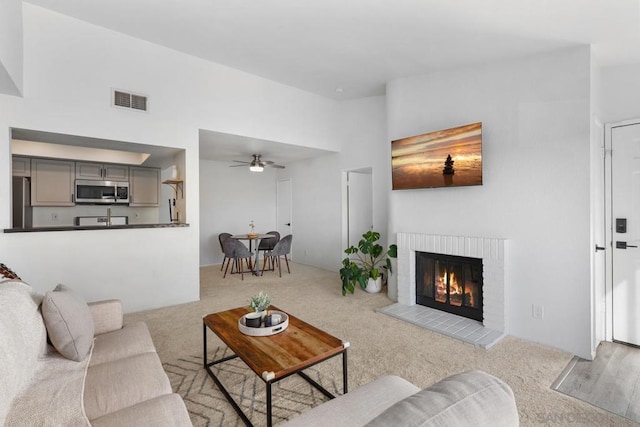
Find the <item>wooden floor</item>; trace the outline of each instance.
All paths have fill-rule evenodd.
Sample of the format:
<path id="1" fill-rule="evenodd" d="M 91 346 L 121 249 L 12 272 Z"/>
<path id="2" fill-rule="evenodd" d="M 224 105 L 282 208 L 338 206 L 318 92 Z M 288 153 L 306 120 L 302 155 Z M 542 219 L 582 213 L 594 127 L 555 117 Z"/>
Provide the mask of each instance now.
<path id="1" fill-rule="evenodd" d="M 592 362 L 575 356 L 552 386 L 553 389 L 640 423 L 640 348 L 633 347 L 618 343 L 602 342 L 598 348 L 596 357 Z"/>

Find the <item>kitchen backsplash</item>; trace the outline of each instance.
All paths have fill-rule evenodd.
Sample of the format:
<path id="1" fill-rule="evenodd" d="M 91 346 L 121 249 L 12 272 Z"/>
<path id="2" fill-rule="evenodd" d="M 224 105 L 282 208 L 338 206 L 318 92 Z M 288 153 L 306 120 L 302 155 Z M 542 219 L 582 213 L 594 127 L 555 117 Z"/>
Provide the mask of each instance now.
<path id="1" fill-rule="evenodd" d="M 160 208 L 133 207 L 112 205 L 113 206 L 99 205 L 78 205 L 74 207 L 33 207 L 33 227 L 60 226 L 74 226 L 76 216 L 107 216 L 107 207 L 111 207 L 111 216 L 128 216 L 128 224 L 148 224 L 169 223 L 168 213 L 166 218 L 160 218 Z"/>

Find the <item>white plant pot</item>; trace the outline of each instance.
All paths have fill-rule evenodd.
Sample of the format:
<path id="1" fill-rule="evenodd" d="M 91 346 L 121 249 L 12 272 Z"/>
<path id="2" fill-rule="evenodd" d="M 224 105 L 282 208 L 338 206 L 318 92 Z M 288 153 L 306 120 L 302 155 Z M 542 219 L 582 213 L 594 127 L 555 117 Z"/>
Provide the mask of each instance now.
<path id="1" fill-rule="evenodd" d="M 365 291 L 371 293 L 378 293 L 380 292 L 382 287 L 382 283 L 381 276 L 377 276 L 379 277 L 376 279 L 368 278 L 367 287 L 366 285 Z"/>

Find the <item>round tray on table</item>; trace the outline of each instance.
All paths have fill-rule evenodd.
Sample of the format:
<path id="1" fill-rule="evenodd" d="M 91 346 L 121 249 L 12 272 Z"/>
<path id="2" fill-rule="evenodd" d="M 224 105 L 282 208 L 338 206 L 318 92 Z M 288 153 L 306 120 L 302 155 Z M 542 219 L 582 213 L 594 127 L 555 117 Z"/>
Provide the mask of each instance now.
<path id="1" fill-rule="evenodd" d="M 286 330 L 289 324 L 289 319 L 286 313 L 274 310 L 271 310 L 271 315 L 277 314 L 281 316 L 282 321 L 276 325 L 273 325 L 266 328 L 263 324 L 259 327 L 252 327 L 246 326 L 246 321 L 245 319 L 246 315 L 243 315 L 238 321 L 238 325 L 240 332 L 246 335 L 253 336 L 268 336 L 277 334 Z"/>

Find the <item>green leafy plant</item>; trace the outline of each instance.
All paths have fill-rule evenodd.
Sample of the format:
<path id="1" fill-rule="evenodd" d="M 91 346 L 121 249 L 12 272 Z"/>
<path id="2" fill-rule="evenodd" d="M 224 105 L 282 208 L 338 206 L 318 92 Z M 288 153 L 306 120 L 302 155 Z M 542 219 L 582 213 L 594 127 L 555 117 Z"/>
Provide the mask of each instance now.
<path id="1" fill-rule="evenodd" d="M 385 268 L 391 273 L 392 267 L 390 258 L 397 258 L 397 246 L 394 244 L 390 245 L 387 251 L 377 242 L 380 238 L 380 233 L 373 231 L 368 231 L 362 235 L 357 247 L 351 246 L 344 251 L 348 256 L 343 259 L 340 271 L 340 275 L 342 282 L 342 296 L 346 295 L 347 291 L 353 294 L 355 290 L 355 286 L 359 285 L 363 290 L 367 287 L 367 283 L 369 278 L 376 280 L 381 274 L 380 268 Z"/>
<path id="2" fill-rule="evenodd" d="M 271 304 L 271 299 L 268 294 L 261 291 L 259 293 L 253 296 L 249 300 L 249 307 L 255 311 L 258 312 L 266 310 Z"/>

